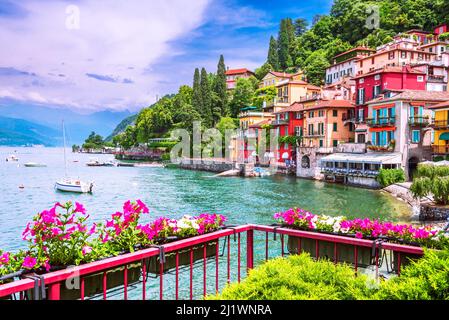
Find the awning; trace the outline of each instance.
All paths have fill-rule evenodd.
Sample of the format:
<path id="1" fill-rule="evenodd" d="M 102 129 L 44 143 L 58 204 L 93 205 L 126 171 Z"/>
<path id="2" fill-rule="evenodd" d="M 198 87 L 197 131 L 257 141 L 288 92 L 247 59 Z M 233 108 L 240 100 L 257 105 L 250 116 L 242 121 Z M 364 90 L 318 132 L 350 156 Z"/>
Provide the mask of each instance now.
<path id="1" fill-rule="evenodd" d="M 379 164 L 402 164 L 402 155 L 399 153 L 370 153 L 362 154 L 340 153 L 336 153 L 325 157 L 321 158 L 321 163 L 328 162 L 343 162 L 356 163 Z"/>
<path id="2" fill-rule="evenodd" d="M 439 136 L 439 140 L 448 141 L 449 141 L 449 132 L 445 132 L 443 133 Z"/>

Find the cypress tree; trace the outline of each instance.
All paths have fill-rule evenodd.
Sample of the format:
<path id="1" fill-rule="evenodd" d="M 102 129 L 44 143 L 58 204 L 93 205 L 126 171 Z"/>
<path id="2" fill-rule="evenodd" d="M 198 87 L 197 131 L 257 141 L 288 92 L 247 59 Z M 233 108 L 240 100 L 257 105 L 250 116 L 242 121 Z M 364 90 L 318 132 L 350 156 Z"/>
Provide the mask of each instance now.
<path id="1" fill-rule="evenodd" d="M 212 94 L 210 86 L 209 77 L 207 72 L 205 68 L 202 68 L 200 77 L 201 95 L 202 103 L 201 108 L 202 108 L 200 113 L 202 116 L 204 125 L 209 129 L 212 125 L 213 121 L 212 116 L 212 98 L 211 94 Z"/>
<path id="2" fill-rule="evenodd" d="M 201 115 L 202 115 L 203 104 L 202 100 L 202 96 L 200 80 L 200 73 L 198 68 L 195 69 L 193 84 L 192 103 L 194 109 Z"/>
<path id="3" fill-rule="evenodd" d="M 278 44 L 276 40 L 273 36 L 272 37 L 271 35 L 269 48 L 267 61 L 269 65 L 270 65 L 273 67 L 274 71 L 279 71 L 279 63 L 278 48 Z"/>
<path id="4" fill-rule="evenodd" d="M 218 64 L 217 70 L 217 74 L 215 78 L 214 91 L 218 98 L 218 104 L 216 107 L 220 113 L 221 116 L 224 117 L 229 115 L 228 102 L 227 88 L 226 81 L 226 68 L 223 55 L 221 55 Z"/>
<path id="5" fill-rule="evenodd" d="M 281 21 L 281 25 L 279 33 L 278 42 L 279 54 L 278 52 L 279 58 L 279 65 L 280 69 L 284 70 L 293 65 L 292 58 L 290 54 L 290 29 L 288 19 L 284 19 Z"/>

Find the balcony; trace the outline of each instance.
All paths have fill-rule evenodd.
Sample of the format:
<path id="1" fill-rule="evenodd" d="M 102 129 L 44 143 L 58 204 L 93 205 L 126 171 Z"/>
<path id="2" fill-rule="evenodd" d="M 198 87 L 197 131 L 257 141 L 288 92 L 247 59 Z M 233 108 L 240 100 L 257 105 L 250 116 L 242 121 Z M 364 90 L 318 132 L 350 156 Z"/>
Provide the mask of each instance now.
<path id="1" fill-rule="evenodd" d="M 313 131 L 314 132 L 309 132 L 304 134 L 304 138 L 311 138 L 320 137 L 324 137 L 324 133 L 323 132 Z"/>
<path id="2" fill-rule="evenodd" d="M 447 120 L 435 120 L 435 118 L 432 122 L 432 127 L 435 129 L 448 129 L 449 127 L 449 119 Z"/>
<path id="3" fill-rule="evenodd" d="M 366 119 L 368 126 L 375 127 L 388 127 L 394 125 L 396 122 L 396 118 L 394 117 L 381 117 L 374 119 L 372 118 Z"/>
<path id="4" fill-rule="evenodd" d="M 446 83 L 445 78 L 445 76 L 443 75 L 428 75 L 428 82 L 437 83 Z"/>
<path id="5" fill-rule="evenodd" d="M 432 146 L 432 153 L 435 155 L 449 155 L 449 145 L 444 145 L 440 146 Z"/>
<path id="6" fill-rule="evenodd" d="M 429 125 L 430 124 L 430 120 L 429 117 L 416 116 L 414 117 L 410 117 L 409 120 L 409 125 L 413 126 L 417 126 L 424 127 Z"/>
<path id="7" fill-rule="evenodd" d="M 289 121 L 284 119 L 281 119 L 273 121 L 273 123 L 272 123 L 274 126 L 287 125 L 289 124 Z"/>

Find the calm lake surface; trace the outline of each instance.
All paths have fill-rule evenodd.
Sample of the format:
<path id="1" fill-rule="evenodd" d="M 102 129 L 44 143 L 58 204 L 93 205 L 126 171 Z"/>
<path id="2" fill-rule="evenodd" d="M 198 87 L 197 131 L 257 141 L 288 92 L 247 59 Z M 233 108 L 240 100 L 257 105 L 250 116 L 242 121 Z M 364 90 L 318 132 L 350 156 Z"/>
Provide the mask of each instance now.
<path id="1" fill-rule="evenodd" d="M 4 250 L 14 250 L 24 247 L 25 243 L 21 239 L 21 233 L 34 214 L 50 207 L 57 201 L 61 202 L 71 200 L 83 203 L 94 221 L 101 221 L 113 213 L 121 209 L 123 203 L 129 199 L 140 199 L 146 203 L 152 213 L 144 219 L 148 221 L 160 216 L 179 217 L 185 214 L 193 215 L 204 212 L 214 212 L 227 215 L 229 224 L 240 224 L 249 223 L 270 224 L 274 222 L 272 216 L 276 212 L 293 207 L 300 207 L 317 214 L 338 215 L 387 219 L 393 221 L 408 221 L 412 210 L 405 204 L 397 200 L 388 194 L 374 191 L 280 176 L 265 178 L 214 178 L 212 173 L 159 168 L 87 167 L 86 162 L 95 157 L 101 160 L 113 160 L 113 155 L 92 155 L 68 153 L 68 175 L 95 182 L 93 195 L 81 195 L 60 193 L 54 190 L 54 182 L 64 176 L 63 148 L 0 148 L 0 248 Z M 46 168 L 27 168 L 22 165 L 28 162 L 36 162 L 48 164 Z M 20 162 L 5 162 L 6 157 L 15 152 Z M 19 189 L 19 185 L 23 185 L 25 189 Z"/>

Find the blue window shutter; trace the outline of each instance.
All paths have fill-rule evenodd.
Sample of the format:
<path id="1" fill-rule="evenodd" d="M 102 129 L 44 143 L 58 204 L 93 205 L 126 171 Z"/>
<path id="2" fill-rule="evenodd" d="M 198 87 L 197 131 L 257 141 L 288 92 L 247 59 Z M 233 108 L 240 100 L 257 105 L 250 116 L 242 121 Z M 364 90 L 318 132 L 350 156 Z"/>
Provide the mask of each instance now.
<path id="1" fill-rule="evenodd" d="M 395 107 L 391 108 L 391 113 L 392 117 L 395 117 Z"/>
<path id="2" fill-rule="evenodd" d="M 423 115 L 424 108 L 423 107 L 419 107 L 419 116 L 422 117 Z"/>
<path id="3" fill-rule="evenodd" d="M 414 107 L 410 107 L 410 117 L 414 117 Z"/>
<path id="4" fill-rule="evenodd" d="M 376 134 L 374 131 L 372 134 L 372 143 L 373 145 L 377 145 L 376 138 Z"/>

